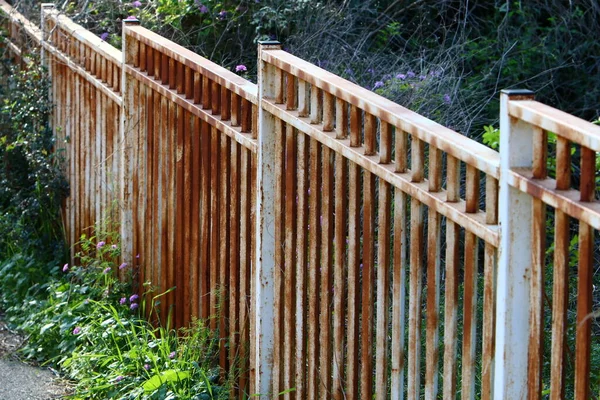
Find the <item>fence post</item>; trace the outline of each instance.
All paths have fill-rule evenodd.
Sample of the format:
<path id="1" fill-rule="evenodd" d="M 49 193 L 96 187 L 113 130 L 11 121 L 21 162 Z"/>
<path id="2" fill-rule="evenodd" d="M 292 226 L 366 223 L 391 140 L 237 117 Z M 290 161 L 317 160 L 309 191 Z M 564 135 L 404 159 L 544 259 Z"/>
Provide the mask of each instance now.
<path id="1" fill-rule="evenodd" d="M 47 42 L 48 34 L 46 21 L 45 17 L 46 13 L 54 9 L 55 5 L 52 3 L 42 3 L 40 7 L 40 26 L 42 34 L 41 42 L 40 55 L 40 59 L 42 67 L 46 67 L 48 71 L 48 74 L 52 80 L 51 65 L 48 65 L 46 58 L 46 52 L 43 45 Z"/>
<path id="2" fill-rule="evenodd" d="M 275 240 L 274 236 L 275 226 L 275 195 L 277 183 L 275 179 L 276 158 L 275 143 L 275 117 L 263 109 L 262 102 L 264 98 L 275 98 L 275 77 L 262 59 L 262 51 L 269 49 L 281 49 L 280 43 L 275 41 L 259 41 L 258 54 L 258 144 L 256 218 L 256 256 L 254 305 L 255 339 L 255 358 L 251 367 L 254 383 L 254 387 L 260 397 L 271 398 L 274 336 L 274 300 Z"/>
<path id="3" fill-rule="evenodd" d="M 139 21 L 134 18 L 123 19 L 122 41 L 121 84 L 121 91 L 123 100 L 120 115 L 119 137 L 121 154 L 120 161 L 119 187 L 120 193 L 120 223 L 121 259 L 130 262 L 133 258 L 133 220 L 132 201 L 131 194 L 132 190 L 131 183 L 131 178 L 133 174 L 133 157 L 130 155 L 133 150 L 133 146 L 131 134 L 131 127 L 133 119 L 132 112 L 135 106 L 135 101 L 133 97 L 133 91 L 130 84 L 131 78 L 126 69 L 127 64 L 133 65 L 138 56 L 138 47 L 130 45 L 127 35 L 127 26 L 139 25 Z"/>
<path id="4" fill-rule="evenodd" d="M 529 196 L 508 184 L 510 169 L 518 167 L 531 168 L 533 163 L 533 131 L 528 125 L 509 116 L 508 111 L 509 101 L 533 99 L 533 92 L 526 90 L 502 90 L 501 95 L 500 122 L 500 159 L 501 173 L 499 185 L 499 212 L 500 240 L 497 285 L 496 336 L 494 394 L 494 399 L 525 399 L 528 395 L 528 383 L 527 379 L 530 303 L 530 289 L 532 258 L 532 213 L 533 199 Z"/>

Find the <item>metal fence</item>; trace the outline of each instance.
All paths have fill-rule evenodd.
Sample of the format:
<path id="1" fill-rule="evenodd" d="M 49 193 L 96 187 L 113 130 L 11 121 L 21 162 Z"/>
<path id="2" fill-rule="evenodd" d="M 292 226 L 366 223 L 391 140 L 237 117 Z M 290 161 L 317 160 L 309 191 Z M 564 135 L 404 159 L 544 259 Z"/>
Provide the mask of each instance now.
<path id="1" fill-rule="evenodd" d="M 356 399 L 445 398 L 542 398 L 542 392 L 558 399 L 570 396 L 587 400 L 600 385 L 591 378 L 590 361 L 600 345 L 593 333 L 594 234 L 600 227 L 600 206 L 594 197 L 596 154 L 600 149 L 600 128 L 532 100 L 530 92 L 503 91 L 501 115 L 501 154 L 286 52 L 274 41 L 259 44 L 258 86 L 128 20 L 124 21 L 122 53 L 44 4 L 39 44 L 52 81 L 53 129 L 66 156 L 65 171 L 72 187 L 64 219 L 71 245 L 96 223 L 109 218 L 119 221 L 124 260 L 139 267 L 140 283 L 150 281 L 164 290 L 176 286 L 161 304 L 163 315 L 170 311 L 177 326 L 187 326 L 193 317 L 208 318 L 221 337 L 220 365 L 240 372 L 233 398 L 261 393 L 263 397 Z M 571 143 L 581 146 L 581 188 L 571 188 Z M 568 330 L 569 273 L 577 276 L 576 324 Z M 0 0 L 11 33 L 25 20 Z M 578 225 L 578 253 L 569 252 L 569 223 Z M 565 362 L 571 334 L 575 336 L 575 367 L 568 369 Z M 554 244 L 546 245 L 547 221 L 555 222 Z M 23 46 L 10 33 L 8 49 L 14 54 Z M 543 349 L 543 331 L 552 331 L 551 350 Z M 549 179 L 548 151 L 557 156 Z M 548 143 L 548 131 L 557 135 L 555 151 Z M 578 258 L 578 271 L 569 269 L 569 256 Z M 545 282 L 544 271 L 551 269 L 554 276 Z M 551 246 L 555 259 L 544 257 Z M 550 306 L 552 318 L 543 317 Z"/>

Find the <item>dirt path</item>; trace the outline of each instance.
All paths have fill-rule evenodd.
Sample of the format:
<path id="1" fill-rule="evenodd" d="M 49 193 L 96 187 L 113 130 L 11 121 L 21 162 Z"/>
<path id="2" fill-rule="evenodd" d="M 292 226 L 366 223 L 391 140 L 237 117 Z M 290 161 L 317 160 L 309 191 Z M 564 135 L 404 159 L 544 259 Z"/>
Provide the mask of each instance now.
<path id="1" fill-rule="evenodd" d="M 66 393 L 65 385 L 60 384 L 50 369 L 31 366 L 20 361 L 17 357 L 15 352 L 22 344 L 23 338 L 14 332 L 10 330 L 2 320 L 0 314 L 0 399 L 23 400 L 42 400 L 59 399 L 63 398 Z"/>

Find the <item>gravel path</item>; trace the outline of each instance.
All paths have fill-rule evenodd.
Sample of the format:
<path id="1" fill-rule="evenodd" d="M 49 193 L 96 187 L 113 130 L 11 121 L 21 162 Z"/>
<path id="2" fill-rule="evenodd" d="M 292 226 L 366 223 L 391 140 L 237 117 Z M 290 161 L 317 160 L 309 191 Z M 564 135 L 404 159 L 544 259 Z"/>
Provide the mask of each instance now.
<path id="1" fill-rule="evenodd" d="M 55 375 L 47 368 L 34 367 L 19 361 L 14 352 L 21 346 L 23 338 L 14 332 L 8 329 L 5 323 L 0 318 L 0 399 L 21 400 L 42 400 L 59 399 L 63 398 L 66 393 L 66 387 L 58 382 Z"/>

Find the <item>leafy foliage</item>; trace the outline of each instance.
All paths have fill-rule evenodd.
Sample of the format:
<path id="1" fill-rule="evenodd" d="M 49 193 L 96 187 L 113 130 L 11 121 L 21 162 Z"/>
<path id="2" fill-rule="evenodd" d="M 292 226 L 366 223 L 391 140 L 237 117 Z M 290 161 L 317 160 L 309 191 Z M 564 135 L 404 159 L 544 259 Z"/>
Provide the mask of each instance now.
<path id="1" fill-rule="evenodd" d="M 60 171 L 60 160 L 62 155 L 53 151 L 54 145 L 48 120 L 51 110 L 47 97 L 48 82 L 42 69 L 31 65 L 25 72 L 19 72 L 4 64 L 10 73 L 0 84 L 0 270 L 3 278 L 0 284 L 0 307 L 7 308 L 26 295 L 43 289 L 47 277 L 57 275 L 59 262 L 65 257 L 65 250 L 60 212 L 60 206 L 67 193 L 67 184 Z M 29 273 L 21 274 L 22 269 Z"/>

